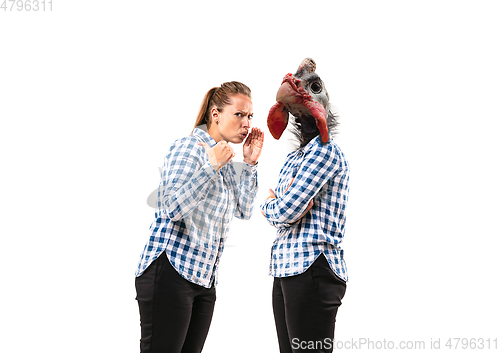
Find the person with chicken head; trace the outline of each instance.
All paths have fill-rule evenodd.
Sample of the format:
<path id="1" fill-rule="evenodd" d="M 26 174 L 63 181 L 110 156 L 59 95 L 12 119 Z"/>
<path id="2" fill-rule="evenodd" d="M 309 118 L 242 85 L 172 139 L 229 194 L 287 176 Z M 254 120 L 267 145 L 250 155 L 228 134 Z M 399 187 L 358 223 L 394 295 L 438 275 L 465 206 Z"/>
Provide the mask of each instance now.
<path id="1" fill-rule="evenodd" d="M 277 103 L 269 110 L 268 127 L 274 138 L 279 139 L 287 127 L 289 114 L 293 115 L 292 130 L 298 141 L 299 148 L 288 154 L 279 174 L 278 184 L 261 206 L 261 211 L 269 223 L 276 228 L 276 236 L 271 250 L 270 273 L 274 277 L 273 292 L 273 310 L 279 345 L 281 353 L 314 352 L 332 352 L 335 326 L 337 312 L 346 291 L 347 273 L 343 250 L 339 247 L 345 233 L 346 211 L 349 187 L 349 165 L 338 145 L 332 139 L 337 123 L 336 116 L 331 113 L 328 94 L 323 82 L 316 72 L 316 63 L 308 57 L 300 65 L 296 73 L 286 75 L 276 97 Z"/>

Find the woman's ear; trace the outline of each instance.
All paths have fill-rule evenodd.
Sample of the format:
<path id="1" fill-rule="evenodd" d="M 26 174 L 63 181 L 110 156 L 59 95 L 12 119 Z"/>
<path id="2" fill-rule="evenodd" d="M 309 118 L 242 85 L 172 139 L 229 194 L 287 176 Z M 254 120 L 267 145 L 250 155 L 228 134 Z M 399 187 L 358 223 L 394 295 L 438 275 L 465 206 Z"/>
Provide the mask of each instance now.
<path id="1" fill-rule="evenodd" d="M 219 119 L 220 115 L 218 109 L 215 107 L 211 109 L 211 117 L 213 121 L 217 124 L 219 123 Z"/>

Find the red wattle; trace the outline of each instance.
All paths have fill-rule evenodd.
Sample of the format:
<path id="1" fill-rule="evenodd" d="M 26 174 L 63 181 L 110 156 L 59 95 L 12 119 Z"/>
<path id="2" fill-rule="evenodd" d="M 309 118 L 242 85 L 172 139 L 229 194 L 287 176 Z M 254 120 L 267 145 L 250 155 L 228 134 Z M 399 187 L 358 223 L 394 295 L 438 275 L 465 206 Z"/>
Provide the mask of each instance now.
<path id="1" fill-rule="evenodd" d="M 317 101 L 308 100 L 303 103 L 305 107 L 309 110 L 316 121 L 316 124 L 320 132 L 321 137 L 323 143 L 327 143 L 329 140 L 329 134 L 327 124 L 327 115 L 324 107 Z"/>
<path id="2" fill-rule="evenodd" d="M 276 139 L 279 139 L 285 130 L 288 123 L 288 115 L 289 113 L 284 104 L 279 102 L 274 105 L 271 108 L 268 115 L 267 124 L 272 136 Z"/>

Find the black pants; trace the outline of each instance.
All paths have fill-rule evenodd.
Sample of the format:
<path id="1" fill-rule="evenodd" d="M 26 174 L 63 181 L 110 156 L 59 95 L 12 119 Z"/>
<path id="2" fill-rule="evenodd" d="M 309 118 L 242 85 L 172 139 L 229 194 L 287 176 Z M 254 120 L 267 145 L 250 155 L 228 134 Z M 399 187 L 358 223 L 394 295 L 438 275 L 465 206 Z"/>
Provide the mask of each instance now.
<path id="1" fill-rule="evenodd" d="M 307 271 L 299 275 L 274 279 L 273 292 L 273 308 L 280 350 L 281 353 L 314 352 L 332 352 L 336 314 L 346 290 L 346 283 L 335 275 L 322 253 Z"/>
<path id="2" fill-rule="evenodd" d="M 197 353 L 201 352 L 211 323 L 216 297 L 215 287 L 208 289 L 190 282 L 180 276 L 170 263 L 165 253 L 164 253 L 151 264 L 141 276 L 136 278 L 136 287 L 141 323 L 141 338 L 140 345 L 141 353 Z"/>

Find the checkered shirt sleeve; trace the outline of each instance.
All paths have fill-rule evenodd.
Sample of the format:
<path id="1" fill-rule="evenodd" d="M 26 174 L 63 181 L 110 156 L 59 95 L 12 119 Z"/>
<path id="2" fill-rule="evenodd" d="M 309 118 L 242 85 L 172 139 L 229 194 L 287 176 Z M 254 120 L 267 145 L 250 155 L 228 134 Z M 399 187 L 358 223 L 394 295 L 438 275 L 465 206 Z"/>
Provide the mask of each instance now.
<path id="1" fill-rule="evenodd" d="M 195 128 L 192 135 L 174 142 L 165 158 L 158 195 L 158 208 L 155 212 L 155 219 L 150 227 L 150 236 L 141 256 L 136 273 L 139 277 L 151 263 L 164 251 L 175 269 L 185 278 L 190 281 L 208 288 L 217 280 L 217 271 L 221 254 L 233 216 L 248 220 L 252 214 L 254 201 L 258 186 L 256 166 L 245 165 L 238 182 L 232 162 L 217 171 L 212 167 L 205 149 L 198 143 L 205 142 L 212 148 L 216 142 L 204 131 Z"/>
<path id="2" fill-rule="evenodd" d="M 269 223 L 277 229 L 277 237 L 273 244 L 270 268 L 270 274 L 276 277 L 283 277 L 300 274 L 306 270 L 322 252 L 325 255 L 333 271 L 343 280 L 347 280 L 347 272 L 342 250 L 339 245 L 344 237 L 345 225 L 345 212 L 347 204 L 349 187 L 349 166 L 340 148 L 330 139 L 330 143 L 322 144 L 317 136 L 307 146 L 289 154 L 280 172 L 278 184 L 274 191 L 277 198 L 266 199 L 261 205 L 261 210 Z M 313 207 L 306 215 L 296 222 L 305 211 L 311 199 L 313 199 Z"/>

